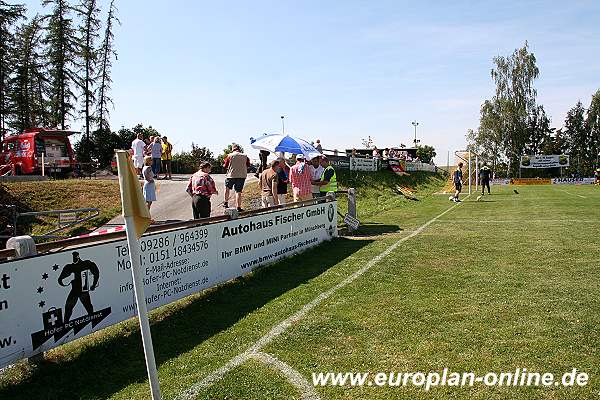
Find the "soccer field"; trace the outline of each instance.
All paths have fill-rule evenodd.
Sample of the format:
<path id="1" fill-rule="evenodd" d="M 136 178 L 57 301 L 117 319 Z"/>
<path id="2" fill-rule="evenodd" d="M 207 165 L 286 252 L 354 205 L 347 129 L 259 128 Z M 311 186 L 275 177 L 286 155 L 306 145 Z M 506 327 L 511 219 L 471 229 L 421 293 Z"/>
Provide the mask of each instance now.
<path id="1" fill-rule="evenodd" d="M 152 330 L 164 399 L 271 399 L 308 398 L 334 399 L 461 398 L 490 399 L 525 398 L 538 399 L 579 399 L 600 397 L 600 359 L 599 354 L 600 296 L 597 255 L 600 250 L 600 189 L 596 186 L 516 186 L 492 188 L 493 194 L 476 202 L 477 192 L 456 206 L 445 195 L 430 195 L 364 221 L 367 234 L 351 238 L 341 238 L 218 289 L 162 311 L 160 319 L 154 316 Z M 57 361 L 26 372 L 21 383 L 4 383 L 0 398 L 145 399 L 150 396 L 136 323 L 131 322 L 75 350 L 75 344 L 56 350 Z M 411 384 L 377 386 L 374 381 L 376 373 L 442 372 L 444 368 L 457 373 L 472 372 L 477 376 L 521 370 L 554 374 L 556 380 L 574 368 L 589 375 L 587 386 L 489 387 L 480 382 L 470 387 L 433 386 L 429 389 Z M 313 385 L 313 373 L 370 373 L 363 385 Z"/>

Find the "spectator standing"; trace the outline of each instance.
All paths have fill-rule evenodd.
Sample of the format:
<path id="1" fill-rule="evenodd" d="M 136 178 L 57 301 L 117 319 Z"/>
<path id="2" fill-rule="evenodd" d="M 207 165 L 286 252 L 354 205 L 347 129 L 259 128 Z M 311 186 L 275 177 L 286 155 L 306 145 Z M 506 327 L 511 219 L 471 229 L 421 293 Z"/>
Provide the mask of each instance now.
<path id="1" fill-rule="evenodd" d="M 152 202 L 156 201 L 156 192 L 154 176 L 151 165 L 153 160 L 151 156 L 144 156 L 144 166 L 142 170 L 142 175 L 144 180 L 143 187 L 143 193 L 148 209 L 150 210 Z"/>
<path id="2" fill-rule="evenodd" d="M 271 163 L 271 167 L 261 173 L 259 182 L 259 186 L 261 190 L 261 198 L 263 208 L 274 206 L 279 204 L 279 200 L 277 195 L 278 177 L 278 173 L 279 161 L 274 159 Z"/>
<path id="3" fill-rule="evenodd" d="M 378 149 L 376 148 L 378 147 L 374 147 L 373 151 L 372 152 L 372 157 L 376 159 L 379 159 L 380 158 L 380 154 Z"/>
<path id="4" fill-rule="evenodd" d="M 210 217 L 211 211 L 211 207 L 210 196 L 214 194 L 218 194 L 215 183 L 211 176 L 209 175 L 212 167 L 209 162 L 202 162 L 199 169 L 190 179 L 186 191 L 192 198 L 192 204 L 193 218 L 196 219 Z"/>
<path id="5" fill-rule="evenodd" d="M 319 138 L 318 140 L 317 138 L 315 148 L 318 152 L 322 154 L 323 152 L 322 146 Z"/>
<path id="6" fill-rule="evenodd" d="M 139 133 L 136 138 L 132 141 L 131 148 L 133 152 L 133 158 L 134 166 L 136 169 L 137 174 L 141 176 L 142 169 L 144 166 L 144 155 L 145 143 L 143 139 L 143 134 Z"/>
<path id="7" fill-rule="evenodd" d="M 224 201 L 223 205 L 225 209 L 229 207 L 228 203 L 230 190 L 234 189 L 236 205 L 238 211 L 243 211 L 242 207 L 242 193 L 246 177 L 247 177 L 247 170 L 250 165 L 249 159 L 245 154 L 241 153 L 239 145 L 233 143 L 232 148 L 232 152 L 228 154 L 224 161 L 224 167 L 226 171 Z"/>
<path id="8" fill-rule="evenodd" d="M 147 138 L 145 141 L 146 147 L 145 145 L 145 150 L 144 152 L 145 156 L 150 155 L 151 157 L 152 145 L 154 141 L 154 136 L 150 136 L 148 140 Z"/>
<path id="9" fill-rule="evenodd" d="M 296 163 L 290 170 L 290 180 L 292 187 L 294 202 L 302 201 L 311 199 L 312 186 L 311 183 L 313 178 L 312 173 L 311 166 L 307 165 L 303 154 L 296 155 Z"/>
<path id="10" fill-rule="evenodd" d="M 285 198 L 288 191 L 288 187 L 289 179 L 290 169 L 283 157 L 278 159 L 279 163 L 278 174 L 278 178 L 277 195 L 280 205 L 284 205 L 286 202 Z"/>
<path id="11" fill-rule="evenodd" d="M 387 148 L 385 148 L 382 155 L 382 159 L 384 160 L 388 160 L 389 158 L 389 149 Z"/>
<path id="12" fill-rule="evenodd" d="M 152 170 L 155 175 L 157 179 L 160 171 L 162 152 L 162 147 L 161 140 L 159 136 L 154 136 L 154 142 L 151 143 Z"/>
<path id="13" fill-rule="evenodd" d="M 320 196 L 320 189 L 319 185 L 315 184 L 314 181 L 319 181 L 323 173 L 324 169 L 321 165 L 320 162 L 321 157 L 315 157 L 311 159 L 311 165 L 309 165 L 309 169 L 311 176 L 311 180 L 313 183 L 311 187 L 312 197 L 316 198 Z"/>
<path id="14" fill-rule="evenodd" d="M 312 183 L 319 186 L 320 193 L 319 196 L 322 197 L 326 195 L 329 191 L 336 192 L 337 190 L 337 181 L 335 169 L 330 165 L 329 161 L 324 154 L 321 158 L 321 165 L 323 168 L 323 172 L 321 176 L 319 181 L 315 181 Z"/>
<path id="15" fill-rule="evenodd" d="M 256 175 L 256 177 L 258 177 L 260 173 L 268 168 L 268 163 L 267 159 L 270 154 L 270 152 L 266 150 L 261 150 L 260 149 L 259 154 L 260 165 Z"/>
<path id="16" fill-rule="evenodd" d="M 162 153 L 161 158 L 162 170 L 164 173 L 164 179 L 172 179 L 171 173 L 172 161 L 172 151 L 173 147 L 168 141 L 167 137 L 163 135 L 162 140 Z"/>

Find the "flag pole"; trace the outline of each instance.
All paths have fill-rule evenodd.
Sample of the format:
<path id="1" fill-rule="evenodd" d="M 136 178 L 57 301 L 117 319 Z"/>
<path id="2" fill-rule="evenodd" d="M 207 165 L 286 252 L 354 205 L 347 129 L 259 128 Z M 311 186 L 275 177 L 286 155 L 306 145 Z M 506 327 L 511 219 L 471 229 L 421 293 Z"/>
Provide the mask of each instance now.
<path id="1" fill-rule="evenodd" d="M 142 339 L 143 348 L 151 392 L 152 400 L 161 400 L 160 388 L 157 371 L 145 298 L 141 267 L 141 252 L 139 240 L 143 233 L 147 228 L 151 220 L 150 214 L 144 200 L 137 175 L 128 152 L 121 150 L 116 151 L 122 208 L 122 212 L 125 222 L 127 242 L 129 251 L 134 292 Z"/>
<path id="2" fill-rule="evenodd" d="M 141 253 L 139 243 L 135 233 L 133 217 L 127 215 L 125 219 L 126 233 L 129 250 L 133 280 L 134 291 L 142 337 L 142 342 L 151 389 L 152 400 L 161 400 L 160 388 L 157 371 L 150 328 L 144 292 L 144 288 L 140 264 Z"/>

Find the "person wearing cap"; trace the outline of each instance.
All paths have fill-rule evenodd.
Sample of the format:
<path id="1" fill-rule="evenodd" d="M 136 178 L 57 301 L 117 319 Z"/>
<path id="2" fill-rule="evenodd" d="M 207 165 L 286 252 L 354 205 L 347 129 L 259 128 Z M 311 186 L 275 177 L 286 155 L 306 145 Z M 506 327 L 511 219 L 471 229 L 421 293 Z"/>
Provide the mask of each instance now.
<path id="1" fill-rule="evenodd" d="M 290 180 L 292 187 L 294 202 L 308 200 L 312 198 L 311 191 L 312 193 L 312 174 L 308 165 L 306 165 L 304 154 L 298 154 L 296 157 L 296 163 L 290 170 Z"/>
<path id="2" fill-rule="evenodd" d="M 200 168 L 189 180 L 186 191 L 192 198 L 192 204 L 193 218 L 196 219 L 210 217 L 211 209 L 210 197 L 214 194 L 218 194 L 215 183 L 211 176 L 209 175 L 212 167 L 209 162 L 204 161 L 200 164 Z"/>
<path id="3" fill-rule="evenodd" d="M 167 141 L 167 136 L 162 136 L 162 143 L 161 168 L 164 173 L 164 179 L 172 179 L 171 173 L 172 153 L 173 146 Z"/>
<path id="4" fill-rule="evenodd" d="M 278 174 L 278 170 L 280 162 L 277 160 L 272 160 L 270 166 L 270 168 L 262 172 L 260 176 L 259 183 L 259 187 L 261 191 L 261 196 L 262 206 L 265 208 L 274 206 L 279 204 L 279 200 L 277 196 Z"/>
<path id="5" fill-rule="evenodd" d="M 311 164 L 308 166 L 311 176 L 311 182 L 319 181 L 323 173 L 324 169 L 320 163 L 321 156 L 315 157 L 310 160 Z M 311 187 L 312 197 L 315 198 L 320 197 L 320 186 L 313 183 Z"/>
<path id="6" fill-rule="evenodd" d="M 319 181 L 313 181 L 313 184 L 318 185 L 320 192 L 319 196 L 321 197 L 325 196 L 329 192 L 337 192 L 337 181 L 335 169 L 330 165 L 329 161 L 324 154 L 321 158 L 321 165 L 324 169 Z"/>
<path id="7" fill-rule="evenodd" d="M 226 156 L 224 163 L 224 167 L 226 171 L 225 188 L 223 208 L 228 208 L 229 207 L 228 203 L 230 190 L 235 189 L 235 199 L 237 210 L 242 212 L 242 193 L 246 177 L 247 177 L 247 170 L 250 165 L 250 161 L 248 157 L 240 151 L 240 146 L 234 143 L 232 146 L 232 152 Z"/>

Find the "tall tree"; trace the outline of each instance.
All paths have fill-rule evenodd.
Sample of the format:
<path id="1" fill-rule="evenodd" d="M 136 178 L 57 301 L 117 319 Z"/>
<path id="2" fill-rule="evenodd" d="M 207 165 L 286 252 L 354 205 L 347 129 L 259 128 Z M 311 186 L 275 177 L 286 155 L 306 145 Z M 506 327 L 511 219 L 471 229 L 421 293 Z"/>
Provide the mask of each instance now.
<path id="1" fill-rule="evenodd" d="M 5 133 L 9 96 L 9 78 L 12 72 L 12 66 L 14 63 L 14 53 L 13 49 L 14 43 L 14 29 L 18 21 L 24 17 L 26 9 L 24 5 L 17 5 L 9 4 L 2 0 L 0 0 L 0 135 L 3 139 Z"/>
<path id="2" fill-rule="evenodd" d="M 117 10 L 114 4 L 114 0 L 112 0 L 109 8 L 104 35 L 103 42 L 100 51 L 100 63 L 99 80 L 98 95 L 97 110 L 99 129 L 110 129 L 108 120 L 109 114 L 109 105 L 113 103 L 109 95 L 112 81 L 110 75 L 112 64 L 112 58 L 117 56 L 114 46 L 114 36 L 113 29 L 115 23 L 120 23 L 116 15 Z"/>
<path id="3" fill-rule="evenodd" d="M 490 100 L 485 100 L 481 107 L 480 114 L 480 125 L 478 131 L 468 130 L 467 139 L 470 148 L 482 156 L 484 160 L 490 161 L 492 165 L 492 170 L 496 171 L 497 166 L 501 161 L 503 157 L 502 152 L 504 148 L 504 133 L 498 103 Z"/>
<path id="4" fill-rule="evenodd" d="M 13 114 L 11 121 L 12 128 L 19 132 L 34 126 L 44 125 L 47 121 L 46 103 L 47 87 L 47 81 L 44 74 L 41 44 L 43 28 L 40 17 L 36 15 L 30 22 L 23 25 L 18 31 L 15 49 L 17 56 L 14 63 L 15 69 L 11 82 L 11 107 Z"/>
<path id="5" fill-rule="evenodd" d="M 530 110 L 526 123 L 526 134 L 525 136 L 527 140 L 525 148 L 525 152 L 531 154 L 541 154 L 546 142 L 552 139 L 551 138 L 552 129 L 550 127 L 550 119 L 548 118 L 542 105 L 538 105 Z"/>
<path id="6" fill-rule="evenodd" d="M 590 136 L 591 144 L 590 142 L 590 147 L 592 151 L 592 158 L 596 157 L 595 158 L 595 168 L 599 167 L 598 163 L 599 159 L 600 151 L 600 88 L 593 96 L 589 107 L 587 112 L 586 123 Z"/>
<path id="7" fill-rule="evenodd" d="M 591 165 L 590 161 L 592 157 L 590 157 L 590 136 L 585 121 L 585 109 L 579 100 L 576 105 L 568 111 L 565 121 L 565 134 L 567 138 L 568 149 L 571 156 L 571 164 L 575 163 L 578 174 L 585 174 L 590 172 Z"/>
<path id="8" fill-rule="evenodd" d="M 89 141 L 92 120 L 93 120 L 92 109 L 95 98 L 93 88 L 96 82 L 97 74 L 98 50 L 96 47 L 96 42 L 99 37 L 98 29 L 100 29 L 99 10 L 96 0 L 82 0 L 77 9 L 81 19 L 81 24 L 79 28 L 79 37 L 81 60 L 81 75 L 80 83 L 83 94 L 83 110 L 85 122 L 85 138 Z"/>
<path id="9" fill-rule="evenodd" d="M 535 101 L 537 93 L 533 85 L 534 80 L 538 77 L 539 73 L 534 54 L 529 52 L 527 40 L 523 47 L 515 50 L 509 57 L 498 56 L 493 59 L 495 66 L 491 71 L 491 76 L 496 86 L 495 96 L 492 100 L 499 113 L 501 129 L 504 135 L 503 142 L 505 154 L 508 159 L 510 167 L 510 172 L 515 173 L 518 169 L 518 161 L 523 152 L 528 141 L 527 134 L 527 118 L 531 111 L 536 105 Z"/>
<path id="10" fill-rule="evenodd" d="M 42 0 L 43 6 L 53 7 L 48 17 L 47 34 L 45 40 L 47 47 L 47 56 L 50 69 L 49 73 L 51 81 L 52 95 L 51 99 L 52 113 L 52 124 L 63 129 L 68 129 L 67 121 L 74 116 L 76 96 L 73 90 L 73 85 L 79 85 L 75 69 L 79 63 L 79 52 L 80 44 L 76 35 L 71 15 L 75 9 L 65 0 Z"/>

